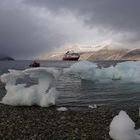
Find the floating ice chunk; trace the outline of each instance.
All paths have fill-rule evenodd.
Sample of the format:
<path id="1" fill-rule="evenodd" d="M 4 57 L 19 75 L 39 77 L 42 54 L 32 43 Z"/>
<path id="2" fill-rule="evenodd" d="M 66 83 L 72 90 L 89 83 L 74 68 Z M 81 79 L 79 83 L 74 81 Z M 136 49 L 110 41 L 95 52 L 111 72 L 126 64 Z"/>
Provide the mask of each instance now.
<path id="1" fill-rule="evenodd" d="M 140 62 L 125 62 L 119 63 L 115 66 L 111 66 L 107 68 L 98 68 L 96 64 L 86 61 L 83 61 L 76 63 L 73 65 L 68 69 L 67 69 L 63 71 L 70 72 L 71 72 L 77 75 L 82 79 L 95 81 L 104 82 L 112 82 L 118 80 L 116 81 L 127 82 L 140 82 Z"/>
<path id="2" fill-rule="evenodd" d="M 78 74 L 81 78 L 82 79 L 87 79 L 91 78 L 91 75 L 94 69 L 97 68 L 97 65 L 91 62 L 87 61 L 82 61 L 78 62 L 74 64 L 69 68 L 64 69 L 64 71 L 62 72 L 67 73 L 71 73 L 69 72 L 76 74 Z"/>
<path id="3" fill-rule="evenodd" d="M 65 111 L 69 110 L 65 107 L 61 107 L 57 108 L 57 111 Z"/>
<path id="4" fill-rule="evenodd" d="M 78 62 L 74 64 L 70 67 L 72 71 L 78 72 L 80 71 L 83 72 L 81 71 L 86 72 L 88 70 L 90 70 L 94 68 L 97 68 L 97 65 L 94 63 L 87 61 L 81 61 L 79 62 Z"/>
<path id="5" fill-rule="evenodd" d="M 110 130 L 109 134 L 112 139 L 115 140 L 140 140 L 140 136 L 137 134 L 135 129 L 133 128 L 135 128 L 135 124 L 131 119 L 126 113 L 127 112 L 121 111 L 120 111 L 119 115 L 115 116 L 112 121 L 110 125 Z"/>
<path id="6" fill-rule="evenodd" d="M 58 95 L 58 93 L 55 88 L 55 84 L 54 83 L 57 77 L 58 77 L 60 73 L 61 72 L 53 68 L 45 68 L 41 67 L 43 68 L 34 68 L 28 69 L 21 71 L 13 70 L 9 70 L 9 73 L 1 75 L 1 81 L 7 85 L 5 87 L 7 92 L 6 94 L 3 98 L 1 102 L 1 103 L 11 105 L 27 105 L 29 106 L 34 105 L 38 105 L 43 107 L 47 107 L 55 104 L 55 101 Z M 26 87 L 26 83 L 24 84 L 16 84 L 17 79 L 25 77 L 25 75 L 29 75 L 32 78 L 36 78 L 38 79 L 38 83 L 37 85 L 33 85 L 29 87 Z"/>

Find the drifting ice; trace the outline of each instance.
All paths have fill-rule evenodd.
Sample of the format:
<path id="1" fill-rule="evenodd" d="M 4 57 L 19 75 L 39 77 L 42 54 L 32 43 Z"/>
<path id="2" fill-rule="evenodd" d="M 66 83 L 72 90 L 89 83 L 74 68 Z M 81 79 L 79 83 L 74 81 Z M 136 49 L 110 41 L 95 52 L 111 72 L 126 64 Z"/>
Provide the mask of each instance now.
<path id="1" fill-rule="evenodd" d="M 98 68 L 96 64 L 91 62 L 86 61 L 83 61 L 76 63 L 72 65 L 69 69 L 65 69 L 64 72 L 70 72 L 79 75 L 80 78 L 85 80 L 89 80 L 103 82 L 110 82 L 114 81 L 129 82 L 140 82 L 140 62 L 125 62 L 119 63 L 115 66 L 111 66 L 107 68 Z"/>
<path id="2" fill-rule="evenodd" d="M 5 88 L 7 92 L 5 96 L 3 98 L 1 102 L 1 103 L 11 105 L 15 105 L 13 106 L 20 105 L 25 105 L 29 106 L 34 105 L 38 105 L 43 107 L 47 107 L 55 104 L 56 96 L 57 98 L 58 93 L 53 85 L 55 80 L 59 75 L 60 74 L 59 71 L 53 68 L 45 68 L 41 67 L 43 68 L 34 68 L 28 69 L 21 71 L 13 70 L 9 70 L 9 73 L 1 75 L 1 81 L 6 84 Z M 27 75 L 31 78 L 37 78 L 38 80 L 38 84 L 27 87 L 26 84 L 16 84 L 18 78 L 23 78 Z"/>

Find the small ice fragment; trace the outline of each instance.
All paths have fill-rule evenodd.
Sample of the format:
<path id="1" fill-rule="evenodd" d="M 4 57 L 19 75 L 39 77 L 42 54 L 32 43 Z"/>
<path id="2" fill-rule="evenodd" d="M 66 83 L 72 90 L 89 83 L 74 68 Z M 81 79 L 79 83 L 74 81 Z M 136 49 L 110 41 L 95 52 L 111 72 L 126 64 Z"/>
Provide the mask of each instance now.
<path id="1" fill-rule="evenodd" d="M 98 108 L 97 107 L 97 105 L 95 104 L 93 105 L 89 105 L 88 107 L 92 109 Z"/>
<path id="2" fill-rule="evenodd" d="M 110 130 L 109 134 L 112 139 L 115 140 L 140 140 L 139 130 L 135 130 L 135 124 L 127 114 L 126 112 L 122 111 L 120 111 L 119 115 L 115 116 L 112 121 L 110 125 Z"/>
<path id="3" fill-rule="evenodd" d="M 65 111 L 69 110 L 65 107 L 61 107 L 57 108 L 57 111 Z"/>

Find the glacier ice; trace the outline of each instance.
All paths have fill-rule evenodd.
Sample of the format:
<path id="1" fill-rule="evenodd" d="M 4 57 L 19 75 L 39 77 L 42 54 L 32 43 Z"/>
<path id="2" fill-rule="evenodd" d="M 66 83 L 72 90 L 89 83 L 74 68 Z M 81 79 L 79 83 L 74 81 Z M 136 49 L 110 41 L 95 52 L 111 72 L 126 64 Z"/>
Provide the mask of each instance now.
<path id="1" fill-rule="evenodd" d="M 57 77 L 59 76 L 60 72 L 54 68 L 47 68 L 41 67 L 39 68 L 32 68 L 21 71 L 15 70 L 9 70 L 9 73 L 8 73 L 1 75 L 1 81 L 6 84 L 5 87 L 5 88 L 7 92 L 5 96 L 3 98 L 1 102 L 1 103 L 15 106 L 18 105 L 18 106 L 23 105 L 31 106 L 32 105 L 38 105 L 42 107 L 47 107 L 55 104 L 55 101 L 58 95 L 58 92 L 56 91 L 54 83 Z M 28 87 L 26 86 L 26 82 L 22 84 L 16 84 L 17 79 L 19 78 L 23 78 L 27 75 L 32 78 L 37 78 L 38 80 L 38 84 Z"/>
<path id="2" fill-rule="evenodd" d="M 126 113 L 127 112 L 121 111 L 120 112 L 117 116 L 116 115 L 113 119 L 110 125 L 110 129 L 109 133 L 110 137 L 114 140 L 140 140 L 139 130 L 135 130 L 135 124 L 131 119 Z"/>

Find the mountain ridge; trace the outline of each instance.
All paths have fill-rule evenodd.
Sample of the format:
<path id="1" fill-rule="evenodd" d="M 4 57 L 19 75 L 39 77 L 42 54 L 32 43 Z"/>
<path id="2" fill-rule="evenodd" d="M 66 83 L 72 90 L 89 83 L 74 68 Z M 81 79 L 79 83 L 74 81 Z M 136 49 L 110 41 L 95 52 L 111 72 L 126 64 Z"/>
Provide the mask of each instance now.
<path id="1" fill-rule="evenodd" d="M 106 42 L 103 44 L 97 44 L 93 47 L 94 46 L 89 47 L 91 46 L 81 46 L 81 49 L 79 44 L 76 48 L 76 45 L 65 47 L 61 50 L 63 51 L 47 53 L 38 57 L 40 58 L 38 59 L 43 60 L 62 60 L 63 57 L 66 51 L 70 50 L 74 50 L 74 51 L 79 53 L 80 55 L 80 59 L 78 60 L 140 60 L 140 49 L 138 48 L 132 49 L 125 47 L 121 47 L 121 45 L 117 43 L 111 43 L 113 42 L 106 43 Z"/>

